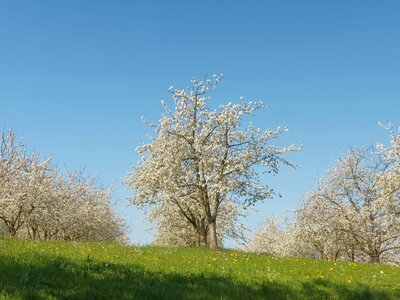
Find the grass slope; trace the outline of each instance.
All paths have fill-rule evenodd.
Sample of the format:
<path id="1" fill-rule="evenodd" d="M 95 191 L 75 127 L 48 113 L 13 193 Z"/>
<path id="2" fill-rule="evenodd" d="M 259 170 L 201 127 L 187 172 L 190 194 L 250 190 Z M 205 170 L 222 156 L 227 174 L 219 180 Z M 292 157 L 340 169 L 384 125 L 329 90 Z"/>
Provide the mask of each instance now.
<path id="1" fill-rule="evenodd" d="M 382 265 L 324 262 L 305 259 L 289 258 L 279 259 L 263 255 L 255 255 L 232 251 L 211 251 L 204 249 L 147 247 L 133 247 L 105 244 L 61 242 L 38 242 L 15 240 L 0 240 L 0 299 L 400 299 L 400 268 Z"/>

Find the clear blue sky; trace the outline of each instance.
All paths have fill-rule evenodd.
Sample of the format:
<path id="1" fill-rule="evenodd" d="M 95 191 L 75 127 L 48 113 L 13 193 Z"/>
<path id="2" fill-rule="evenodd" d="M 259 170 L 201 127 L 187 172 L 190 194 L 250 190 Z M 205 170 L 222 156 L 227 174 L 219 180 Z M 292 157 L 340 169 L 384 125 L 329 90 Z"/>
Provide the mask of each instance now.
<path id="1" fill-rule="evenodd" d="M 239 101 L 240 96 L 265 102 L 269 108 L 256 117 L 255 124 L 265 128 L 288 124 L 290 131 L 282 142 L 304 143 L 304 149 L 292 159 L 303 168 L 295 170 L 285 170 L 275 178 L 263 177 L 264 183 L 269 183 L 284 197 L 270 200 L 257 206 L 258 211 L 251 214 L 247 222 L 252 229 L 261 222 L 263 217 L 274 214 L 279 216 L 287 209 L 293 208 L 302 195 L 312 188 L 317 177 L 322 174 L 335 158 L 350 146 L 366 146 L 386 138 L 386 133 L 376 125 L 379 121 L 400 124 L 400 1 L 123 1 L 0 1 L 0 124 L 2 128 L 13 127 L 31 149 L 44 150 L 58 162 L 72 169 L 84 168 L 105 185 L 115 184 L 119 210 L 124 212 L 130 226 L 132 242 L 144 244 L 152 241 L 142 214 L 132 207 L 125 208 L 125 198 L 128 193 L 120 182 L 137 160 L 134 150 L 140 141 L 145 139 L 146 128 L 139 119 L 142 115 L 155 122 L 161 111 L 160 99 L 169 96 L 166 90 L 171 83 L 177 87 L 185 86 L 191 78 L 216 73 L 224 73 L 225 79 L 215 93 L 215 103 Z"/>

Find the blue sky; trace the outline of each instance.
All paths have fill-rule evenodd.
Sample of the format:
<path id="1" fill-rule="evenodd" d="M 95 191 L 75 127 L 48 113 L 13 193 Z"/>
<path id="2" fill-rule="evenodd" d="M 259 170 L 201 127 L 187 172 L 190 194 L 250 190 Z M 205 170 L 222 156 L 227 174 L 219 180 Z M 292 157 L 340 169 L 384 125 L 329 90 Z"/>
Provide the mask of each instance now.
<path id="1" fill-rule="evenodd" d="M 378 121 L 400 124 L 400 1 L 113 1 L 0 1 L 0 128 L 13 127 L 31 149 L 44 150 L 58 162 L 72 169 L 84 169 L 105 185 L 115 184 L 119 211 L 124 213 L 131 228 L 131 242 L 143 244 L 152 241 L 144 215 L 132 207 L 126 207 L 125 197 L 130 193 L 119 183 L 137 160 L 134 150 L 140 141 L 145 140 L 146 128 L 140 119 L 141 115 L 156 122 L 161 110 L 160 99 L 168 97 L 167 89 L 171 83 L 176 87 L 186 86 L 192 77 L 201 77 L 205 74 L 224 73 L 225 78 L 214 95 L 214 103 L 237 102 L 240 96 L 265 102 L 268 108 L 257 115 L 254 122 L 262 128 L 288 124 L 290 130 L 281 143 L 304 143 L 303 151 L 291 157 L 302 169 L 284 170 L 276 177 L 263 177 L 263 181 L 282 193 L 282 198 L 270 199 L 259 205 L 246 221 L 251 229 L 261 223 L 264 217 L 272 215 L 281 216 L 285 210 L 294 208 L 298 199 L 313 187 L 318 176 L 323 175 L 333 160 L 350 146 L 366 146 L 387 138 L 386 132 L 377 126 Z"/>

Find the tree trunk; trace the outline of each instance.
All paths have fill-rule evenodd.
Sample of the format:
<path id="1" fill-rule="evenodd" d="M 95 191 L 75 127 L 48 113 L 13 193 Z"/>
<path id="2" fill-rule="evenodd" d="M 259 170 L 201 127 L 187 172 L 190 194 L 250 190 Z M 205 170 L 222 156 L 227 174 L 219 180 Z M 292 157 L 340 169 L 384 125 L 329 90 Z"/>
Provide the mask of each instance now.
<path id="1" fill-rule="evenodd" d="M 15 226 L 11 226 L 8 228 L 9 234 L 9 236 L 12 237 L 16 236 L 17 230 L 13 227 Z"/>
<path id="2" fill-rule="evenodd" d="M 197 239 L 197 243 L 196 246 L 199 247 L 200 247 L 201 243 L 201 236 L 199 232 L 196 232 Z"/>
<path id="3" fill-rule="evenodd" d="M 338 258 L 340 253 L 340 250 L 337 250 L 334 257 L 334 261 L 337 261 Z"/>
<path id="4" fill-rule="evenodd" d="M 202 246 L 207 247 L 208 247 L 208 234 L 207 230 L 205 230 L 203 231 L 202 240 Z"/>
<path id="5" fill-rule="evenodd" d="M 355 262 L 355 249 L 354 245 L 352 245 L 351 252 L 351 261 L 354 262 Z"/>
<path id="6" fill-rule="evenodd" d="M 370 255 L 369 260 L 372 263 L 380 263 L 380 255 L 378 253 L 374 253 Z"/>
<path id="7" fill-rule="evenodd" d="M 207 230 L 199 229 L 197 231 L 197 246 L 202 247 L 207 247 L 208 245 L 208 240 L 207 242 L 208 237 Z"/>
<path id="8" fill-rule="evenodd" d="M 210 248 L 213 249 L 218 249 L 218 241 L 216 227 L 216 220 L 210 222 L 209 226 L 210 240 Z"/>

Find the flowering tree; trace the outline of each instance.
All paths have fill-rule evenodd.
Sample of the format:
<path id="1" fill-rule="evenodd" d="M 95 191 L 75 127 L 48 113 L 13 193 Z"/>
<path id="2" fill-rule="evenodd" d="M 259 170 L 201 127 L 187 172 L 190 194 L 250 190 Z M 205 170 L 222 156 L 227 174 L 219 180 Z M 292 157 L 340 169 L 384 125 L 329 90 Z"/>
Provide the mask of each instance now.
<path id="1" fill-rule="evenodd" d="M 150 124 L 155 130 L 155 137 L 151 137 L 149 142 L 138 147 L 137 152 L 142 160 L 127 177 L 126 182 L 136 193 L 129 201 L 139 207 L 157 206 L 168 203 L 176 207 L 182 217 L 188 221 L 196 232 L 200 232 L 205 223 L 208 230 L 210 248 L 218 248 L 217 226 L 220 219 L 221 209 L 225 204 L 226 209 L 249 206 L 272 195 L 273 190 L 259 181 L 259 175 L 255 168 L 262 167 L 269 172 L 278 173 L 281 164 L 292 165 L 285 159 L 284 155 L 297 149 L 294 145 L 284 148 L 272 145 L 271 141 L 277 139 L 281 133 L 281 128 L 263 131 L 251 125 L 243 127 L 244 116 L 250 116 L 263 107 L 261 102 L 254 102 L 221 105 L 218 110 L 209 108 L 206 94 L 213 90 L 221 80 L 222 76 L 214 76 L 214 80 L 206 79 L 200 81 L 192 80 L 192 86 L 182 90 L 170 88 L 174 105 L 172 109 L 163 101 L 164 110 L 158 125 Z"/>
<path id="2" fill-rule="evenodd" d="M 350 235 L 357 248 L 372 262 L 380 262 L 385 253 L 399 248 L 400 226 L 400 216 L 395 212 L 400 210 L 400 204 L 397 199 L 399 191 L 399 186 L 389 184 L 393 176 L 391 162 L 383 160 L 381 155 L 370 150 L 357 150 L 351 149 L 349 154 L 339 159 L 336 167 L 331 170 L 326 178 L 322 180 L 321 184 L 316 193 L 315 197 L 328 206 L 338 218 L 335 224 L 335 228 Z"/>
<path id="3" fill-rule="evenodd" d="M 317 188 L 306 196 L 295 211 L 293 220 L 283 228 L 279 228 L 275 220 L 271 220 L 257 231 L 253 239 L 247 247 L 249 251 L 266 252 L 283 256 L 287 255 L 309 257 L 331 260 L 363 261 L 400 263 L 400 132 L 393 131 L 393 126 L 383 126 L 390 131 L 390 143 L 387 147 L 383 143 L 378 143 L 378 150 L 371 147 L 365 150 L 355 149 L 350 149 L 347 154 L 339 158 L 335 164 L 319 182 Z"/>
<path id="4" fill-rule="evenodd" d="M 393 261 L 400 264 L 400 198 L 400 127 L 396 132 L 392 123 L 381 127 L 385 128 L 389 131 L 390 145 L 386 147 L 383 143 L 378 143 L 378 147 L 385 162 L 389 164 L 388 176 L 386 178 L 383 188 L 383 194 L 386 199 L 390 199 L 390 205 L 387 207 L 391 217 L 386 221 L 389 223 L 394 223 L 391 232 L 394 232 L 393 237 L 391 240 L 392 247 L 387 256 Z"/>
<path id="5" fill-rule="evenodd" d="M 295 218 L 290 227 L 293 232 L 291 236 L 293 240 L 293 246 L 300 250 L 297 255 L 327 260 L 338 260 L 336 259 L 348 260 L 343 256 L 348 255 L 349 260 L 354 261 L 354 255 L 355 247 L 348 233 L 340 229 L 338 225 L 342 216 L 337 214 L 336 206 L 329 202 L 324 201 L 318 193 L 319 190 L 308 194 L 303 200 L 295 211 Z"/>
<path id="6" fill-rule="evenodd" d="M 59 239 L 79 241 L 122 241 L 125 237 L 125 225 L 120 217 L 115 215 L 111 200 L 112 191 L 109 188 L 104 190 L 96 186 L 93 179 L 81 173 L 75 172 L 64 174 L 54 179 L 52 190 L 46 194 L 46 198 L 41 199 L 41 204 L 27 220 L 28 227 L 27 230 L 30 238 L 47 239 Z"/>
<path id="7" fill-rule="evenodd" d="M 392 138 L 392 145 L 388 148 L 381 146 L 382 151 L 374 151 L 372 147 L 365 150 L 351 149 L 348 153 L 340 158 L 326 176 L 320 180 L 317 188 L 306 197 L 295 212 L 295 217 L 291 224 L 284 232 L 280 241 L 291 240 L 292 249 L 304 249 L 298 254 L 293 255 L 308 256 L 322 259 L 333 260 L 339 259 L 352 261 L 389 262 L 399 262 L 400 240 L 400 183 L 398 157 L 392 154 L 397 150 L 394 144 L 395 139 Z M 306 252 L 307 245 L 315 250 Z"/>
<path id="8" fill-rule="evenodd" d="M 283 255 L 284 249 L 288 249 L 285 246 L 285 233 L 283 229 L 279 227 L 278 220 L 275 218 L 269 218 L 265 223 L 265 224 L 256 231 L 253 238 L 245 249 L 251 252 L 262 253 L 266 253 L 275 255 L 279 256 Z"/>
<path id="9" fill-rule="evenodd" d="M 16 135 L 11 129 L 8 133 L 2 132 L 0 143 L 0 220 L 2 220 L 8 229 L 10 236 L 15 236 L 17 232 L 26 222 L 26 217 L 32 213 L 37 205 L 37 199 L 40 198 L 45 189 L 44 186 L 47 179 L 47 175 L 50 159 L 42 161 L 41 162 L 35 154 L 27 155 L 25 148 L 21 142 L 16 141 Z"/>
<path id="10" fill-rule="evenodd" d="M 125 227 L 122 219 L 115 215 L 111 201 L 111 191 L 98 188 L 90 178 L 77 173 L 62 174 L 56 166 L 52 165 L 50 158 L 41 159 L 34 153 L 28 155 L 24 145 L 16 140 L 15 132 L 11 131 L 1 133 L 0 148 L 0 235 L 4 236 L 6 230 L 8 236 L 16 236 L 29 239 L 58 239 L 92 241 L 109 240 L 107 241 L 123 240 L 125 236 Z"/>

